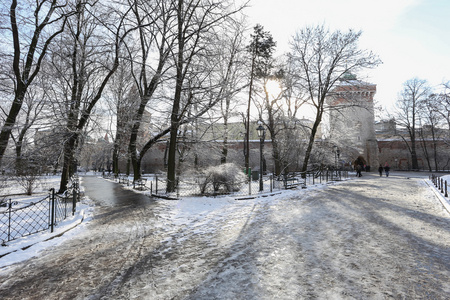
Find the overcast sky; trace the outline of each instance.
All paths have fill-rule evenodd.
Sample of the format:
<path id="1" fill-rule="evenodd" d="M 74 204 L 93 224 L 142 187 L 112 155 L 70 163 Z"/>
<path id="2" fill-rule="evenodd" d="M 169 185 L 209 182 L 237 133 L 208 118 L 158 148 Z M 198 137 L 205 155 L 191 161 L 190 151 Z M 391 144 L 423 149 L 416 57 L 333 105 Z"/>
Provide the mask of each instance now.
<path id="1" fill-rule="evenodd" d="M 251 0 L 250 5 L 245 11 L 249 18 L 249 22 L 252 27 L 258 23 L 264 26 L 264 29 L 272 34 L 277 43 L 278 53 L 289 51 L 288 41 L 297 30 L 307 25 L 319 25 L 323 24 L 333 30 L 339 29 L 345 31 L 350 28 L 364 31 L 360 40 L 360 48 L 371 50 L 380 56 L 383 64 L 376 69 L 369 72 L 368 77 L 362 79 L 378 85 L 376 99 L 381 105 L 388 106 L 396 100 L 404 82 L 414 77 L 428 80 L 432 86 L 436 86 L 443 82 L 450 80 L 450 0 L 380 0 L 376 1 L 360 0 Z"/>

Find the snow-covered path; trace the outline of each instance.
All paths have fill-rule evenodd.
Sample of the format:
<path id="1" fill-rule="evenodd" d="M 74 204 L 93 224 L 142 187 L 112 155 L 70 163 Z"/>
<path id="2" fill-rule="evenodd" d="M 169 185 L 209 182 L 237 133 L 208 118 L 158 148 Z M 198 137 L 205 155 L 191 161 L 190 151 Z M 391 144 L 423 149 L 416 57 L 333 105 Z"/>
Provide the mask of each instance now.
<path id="1" fill-rule="evenodd" d="M 367 174 L 362 178 L 329 186 L 325 188 L 294 191 L 279 196 L 242 201 L 227 199 L 198 199 L 175 201 L 152 201 L 139 205 L 97 207 L 93 218 L 82 232 L 53 249 L 41 252 L 39 256 L 0 271 L 0 299 L 390 299 L 449 299 L 450 293 L 450 218 L 423 179 L 394 175 L 381 178 Z"/>

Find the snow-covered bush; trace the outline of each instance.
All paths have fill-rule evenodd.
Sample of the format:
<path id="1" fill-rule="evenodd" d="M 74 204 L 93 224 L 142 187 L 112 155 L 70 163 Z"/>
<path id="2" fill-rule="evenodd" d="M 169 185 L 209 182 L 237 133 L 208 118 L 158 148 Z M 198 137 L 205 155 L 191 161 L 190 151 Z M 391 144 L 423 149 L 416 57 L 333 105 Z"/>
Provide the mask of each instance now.
<path id="1" fill-rule="evenodd" d="M 242 185 L 246 182 L 246 176 L 238 166 L 232 163 L 228 163 L 222 165 L 216 166 L 212 166 L 206 169 L 203 180 L 199 181 L 201 194 L 203 194 L 212 192 L 216 194 L 219 193 L 226 193 L 235 192 L 239 190 Z"/>
<path id="2" fill-rule="evenodd" d="M 24 188 L 24 192 L 28 195 L 32 195 L 34 190 L 40 183 L 40 178 L 39 174 L 38 169 L 35 164 L 33 164 L 28 161 L 22 160 L 16 167 L 16 180 L 19 185 Z"/>

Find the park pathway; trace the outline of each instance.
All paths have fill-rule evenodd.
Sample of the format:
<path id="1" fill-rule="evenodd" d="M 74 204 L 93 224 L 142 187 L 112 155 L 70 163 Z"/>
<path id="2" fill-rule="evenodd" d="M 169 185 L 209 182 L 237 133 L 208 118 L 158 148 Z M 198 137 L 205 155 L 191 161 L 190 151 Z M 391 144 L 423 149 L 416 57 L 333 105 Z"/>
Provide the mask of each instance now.
<path id="1" fill-rule="evenodd" d="M 388 178 L 365 174 L 362 178 L 318 188 L 297 191 L 275 199 L 260 199 L 244 201 L 231 201 L 206 214 L 175 217 L 174 211 L 178 211 L 189 199 L 178 201 L 155 200 L 134 194 L 122 194 L 115 184 L 105 190 L 99 187 L 101 179 L 85 179 L 86 192 L 97 204 L 93 219 L 87 223 L 84 231 L 58 246 L 41 252 L 39 256 L 0 271 L 0 299 L 216 299 L 450 299 L 450 217 L 422 178 L 414 178 L 408 175 L 394 174 Z"/>
<path id="2" fill-rule="evenodd" d="M 101 206 L 116 207 L 120 207 L 130 205 L 134 206 L 145 205 L 149 204 L 151 202 L 151 198 L 142 194 L 136 193 L 130 190 L 123 189 L 121 185 L 115 182 L 109 181 L 99 177 L 93 176 L 85 176 L 82 180 L 82 184 L 85 189 L 85 193 L 91 199 Z"/>

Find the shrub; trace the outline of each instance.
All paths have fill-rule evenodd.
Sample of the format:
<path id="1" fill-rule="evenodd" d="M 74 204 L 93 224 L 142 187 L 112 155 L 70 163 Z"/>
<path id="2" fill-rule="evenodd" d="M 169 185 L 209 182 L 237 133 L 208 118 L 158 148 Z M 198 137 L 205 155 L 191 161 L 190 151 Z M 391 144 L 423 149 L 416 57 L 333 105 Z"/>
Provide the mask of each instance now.
<path id="1" fill-rule="evenodd" d="M 21 160 L 16 166 L 16 173 L 17 177 L 16 178 L 17 182 L 24 190 L 27 195 L 32 195 L 34 189 L 40 184 L 38 169 L 35 164 L 31 163 L 26 160 Z"/>
<path id="2" fill-rule="evenodd" d="M 221 193 L 227 193 L 239 191 L 242 184 L 246 182 L 246 177 L 245 175 L 238 166 L 232 163 L 228 163 L 222 165 L 209 167 L 205 172 L 204 176 L 204 180 L 200 180 L 200 190 L 202 194 L 204 194 L 212 190 L 214 194 Z"/>

